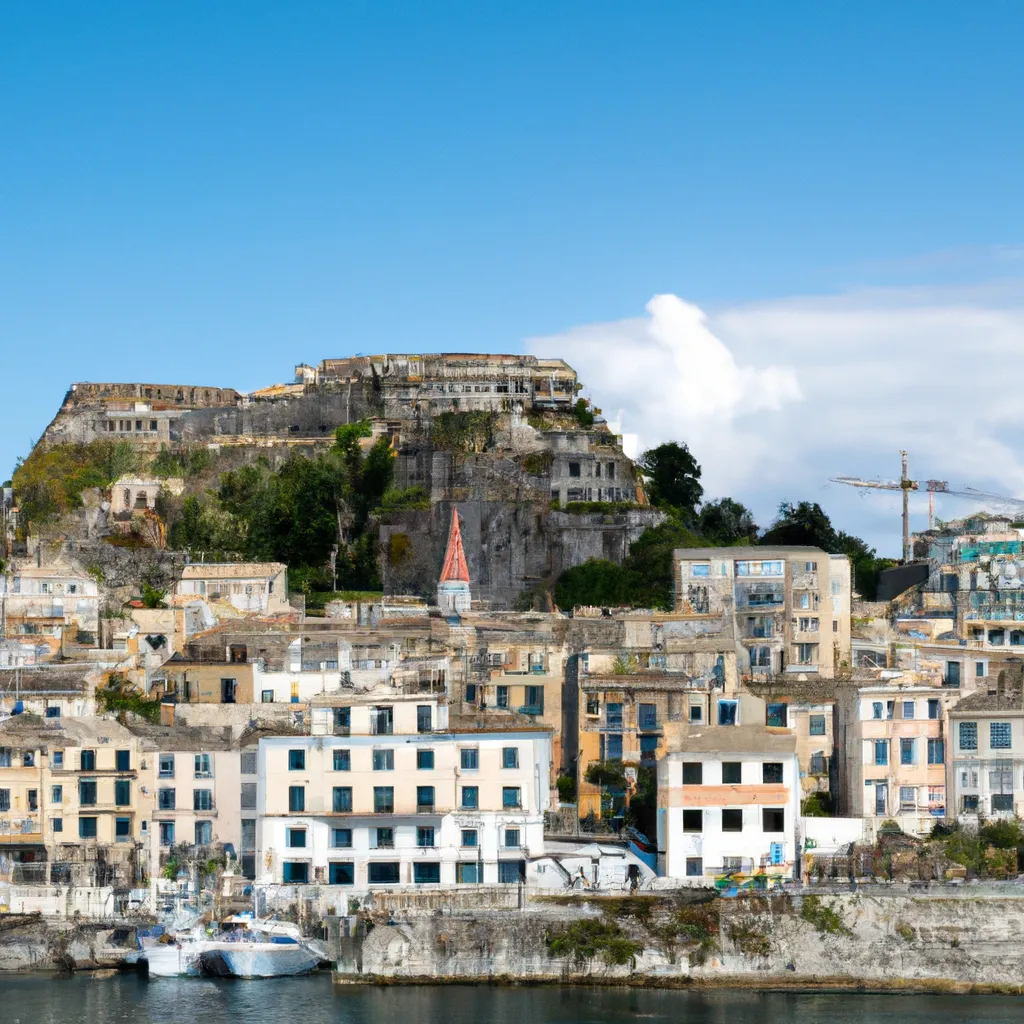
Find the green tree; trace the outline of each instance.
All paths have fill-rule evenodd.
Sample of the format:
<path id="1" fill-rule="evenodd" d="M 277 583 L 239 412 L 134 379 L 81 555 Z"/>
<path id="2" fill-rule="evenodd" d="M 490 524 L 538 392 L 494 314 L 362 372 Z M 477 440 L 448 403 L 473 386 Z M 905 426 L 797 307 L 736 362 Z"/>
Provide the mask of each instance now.
<path id="1" fill-rule="evenodd" d="M 667 506 L 677 509 L 687 520 L 692 522 L 703 494 L 703 489 L 700 483 L 701 469 L 685 443 L 668 442 L 643 453 L 638 464 L 648 481 L 648 488 L 652 503 L 659 506 Z"/>
<path id="2" fill-rule="evenodd" d="M 742 504 L 727 497 L 704 503 L 701 507 L 696 522 L 696 530 L 707 540 L 718 545 L 733 545 L 739 543 L 756 543 L 758 528 L 750 511 Z"/>
<path id="3" fill-rule="evenodd" d="M 783 502 L 779 507 L 778 516 L 761 538 L 759 544 L 774 546 L 815 546 L 831 553 L 837 553 L 838 538 L 829 518 L 817 503 L 803 501 L 795 505 Z"/>
<path id="4" fill-rule="evenodd" d="M 567 610 L 579 606 L 592 606 L 613 607 L 631 605 L 636 587 L 630 573 L 620 565 L 606 560 L 590 559 L 582 564 L 571 568 L 560 576 L 555 586 L 555 601 L 559 607 Z"/>

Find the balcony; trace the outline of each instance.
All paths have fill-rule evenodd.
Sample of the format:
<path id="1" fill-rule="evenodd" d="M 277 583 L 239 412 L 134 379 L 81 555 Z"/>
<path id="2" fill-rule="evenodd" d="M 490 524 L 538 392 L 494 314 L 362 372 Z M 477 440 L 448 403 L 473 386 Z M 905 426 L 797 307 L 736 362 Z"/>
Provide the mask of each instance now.
<path id="1" fill-rule="evenodd" d="M 432 802 L 430 803 L 417 803 L 416 808 L 416 814 L 436 814 L 436 804 Z"/>
<path id="2" fill-rule="evenodd" d="M 0 844 L 9 845 L 27 842 L 41 842 L 42 834 L 42 824 L 40 818 L 19 818 L 9 817 L 0 819 Z"/>
<path id="3" fill-rule="evenodd" d="M 518 714 L 534 717 L 537 717 L 543 715 L 543 706 L 536 704 L 529 704 L 518 707 Z"/>

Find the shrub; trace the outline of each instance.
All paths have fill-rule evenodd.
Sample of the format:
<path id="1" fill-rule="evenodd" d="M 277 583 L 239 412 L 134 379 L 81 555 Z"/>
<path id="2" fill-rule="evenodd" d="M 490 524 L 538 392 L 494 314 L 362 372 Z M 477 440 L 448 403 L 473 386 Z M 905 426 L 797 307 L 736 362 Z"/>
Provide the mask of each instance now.
<path id="1" fill-rule="evenodd" d="M 851 930 L 847 927 L 839 913 L 834 909 L 823 903 L 820 897 L 812 895 L 803 897 L 800 916 L 823 934 L 852 935 Z"/>
<path id="2" fill-rule="evenodd" d="M 576 802 L 577 796 L 577 784 L 574 776 L 566 775 L 559 775 L 556 781 L 556 785 L 558 792 L 560 802 L 571 804 Z"/>
<path id="3" fill-rule="evenodd" d="M 620 966 L 633 963 L 642 950 L 642 944 L 629 938 L 617 924 L 604 920 L 587 920 L 573 921 L 564 931 L 548 935 L 546 940 L 550 955 L 564 958 L 569 965 L 579 970 L 586 968 L 596 957 L 609 966 Z"/>

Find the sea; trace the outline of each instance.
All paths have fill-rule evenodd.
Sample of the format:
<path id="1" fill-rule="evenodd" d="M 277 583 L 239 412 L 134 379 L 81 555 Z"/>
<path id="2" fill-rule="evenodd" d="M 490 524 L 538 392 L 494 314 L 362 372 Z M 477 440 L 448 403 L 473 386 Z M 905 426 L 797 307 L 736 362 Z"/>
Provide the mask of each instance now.
<path id="1" fill-rule="evenodd" d="M 767 993 L 722 990 L 688 991 L 607 988 L 470 986 L 333 987 L 329 975 L 273 980 L 142 979 L 133 975 L 98 977 L 81 974 L 66 976 L 22 976 L 0 979 L 0 1023 L 11 1024 L 196 1024 L 267 1022 L 310 1024 L 509 1024 L 609 1024 L 626 1021 L 641 1024 L 734 1024 L 792 1022 L 804 1024 L 890 1024 L 896 1016 L 901 1024 L 1019 1022 L 1024 1014 L 1024 997 L 889 994 Z"/>

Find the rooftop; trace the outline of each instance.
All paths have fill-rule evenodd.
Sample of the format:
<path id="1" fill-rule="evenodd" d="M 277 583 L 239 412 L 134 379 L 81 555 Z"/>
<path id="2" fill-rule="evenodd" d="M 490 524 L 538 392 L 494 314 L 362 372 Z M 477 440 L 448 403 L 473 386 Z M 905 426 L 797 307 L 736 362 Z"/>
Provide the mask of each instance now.
<path id="1" fill-rule="evenodd" d="M 794 753 L 796 749 L 796 736 L 788 730 L 771 728 L 758 725 L 741 725 L 737 726 L 714 726 L 699 728 L 686 728 L 680 731 L 677 739 L 680 749 L 670 753 L 776 753 L 781 754 Z"/>
<path id="2" fill-rule="evenodd" d="M 1017 688 L 1008 688 L 1002 692 L 976 692 L 964 697 L 950 710 L 950 714 L 970 714 L 991 712 L 1024 715 L 1024 692 Z"/>
<path id="3" fill-rule="evenodd" d="M 182 579 L 219 579 L 265 577 L 277 575 L 286 570 L 287 566 L 282 563 L 266 563 L 255 562 L 251 563 L 195 563 L 184 566 L 182 570 Z"/>

